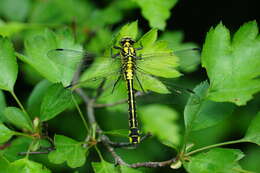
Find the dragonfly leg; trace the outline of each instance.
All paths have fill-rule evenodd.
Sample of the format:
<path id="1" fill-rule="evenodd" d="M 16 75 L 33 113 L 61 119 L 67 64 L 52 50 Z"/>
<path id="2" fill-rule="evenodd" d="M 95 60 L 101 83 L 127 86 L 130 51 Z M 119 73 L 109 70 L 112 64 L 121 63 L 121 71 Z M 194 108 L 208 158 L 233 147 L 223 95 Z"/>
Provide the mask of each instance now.
<path id="1" fill-rule="evenodd" d="M 119 55 L 120 57 L 120 53 L 119 53 L 112 55 L 112 54 L 111 52 L 111 57 L 114 58 L 118 57 Z"/>
<path id="2" fill-rule="evenodd" d="M 142 85 L 138 77 L 137 76 L 136 74 L 135 76 L 140 87 L 144 94 L 145 93 L 146 93 L 143 87 L 142 86 Z"/>
<path id="3" fill-rule="evenodd" d="M 142 47 L 138 47 L 140 48 L 135 48 L 135 50 L 142 50 L 144 48 Z"/>
<path id="4" fill-rule="evenodd" d="M 117 79 L 113 86 L 112 90 L 112 94 L 113 93 L 116 86 L 120 80 L 121 78 L 121 74 Z"/>
<path id="5" fill-rule="evenodd" d="M 113 48 L 115 49 L 119 49 L 122 50 L 122 48 L 118 46 L 114 46 Z"/>

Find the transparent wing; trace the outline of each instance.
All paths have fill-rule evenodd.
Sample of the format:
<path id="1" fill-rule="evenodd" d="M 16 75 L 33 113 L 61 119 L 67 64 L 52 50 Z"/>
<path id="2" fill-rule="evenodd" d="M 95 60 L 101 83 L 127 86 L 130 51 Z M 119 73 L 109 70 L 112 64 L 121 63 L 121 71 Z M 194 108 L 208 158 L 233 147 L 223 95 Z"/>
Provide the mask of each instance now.
<path id="1" fill-rule="evenodd" d="M 151 91 L 155 93 L 162 94 L 172 95 L 173 97 L 181 95 L 186 95 L 187 97 L 191 95 L 195 96 L 193 97 L 194 99 L 189 103 L 192 104 L 196 104 L 200 103 L 201 100 L 200 97 L 195 94 L 192 90 L 187 87 L 184 87 L 176 85 L 173 81 L 168 80 L 164 78 L 159 78 L 155 76 L 149 74 L 139 70 L 137 70 L 134 82 L 134 86 L 136 90 L 143 91 L 147 93 L 148 93 Z"/>
<path id="2" fill-rule="evenodd" d="M 199 49 L 194 48 L 192 49 L 187 49 L 174 52 L 170 51 L 166 52 L 154 52 L 147 54 L 141 54 L 137 52 L 138 62 L 137 60 L 137 65 L 139 69 L 143 69 L 144 70 L 148 73 L 152 75 L 158 76 L 166 78 L 174 78 L 179 76 L 181 74 L 176 70 L 180 70 L 178 65 L 180 64 L 180 68 L 182 71 L 186 71 L 186 72 L 194 70 L 198 65 L 200 61 L 199 59 L 200 55 Z"/>

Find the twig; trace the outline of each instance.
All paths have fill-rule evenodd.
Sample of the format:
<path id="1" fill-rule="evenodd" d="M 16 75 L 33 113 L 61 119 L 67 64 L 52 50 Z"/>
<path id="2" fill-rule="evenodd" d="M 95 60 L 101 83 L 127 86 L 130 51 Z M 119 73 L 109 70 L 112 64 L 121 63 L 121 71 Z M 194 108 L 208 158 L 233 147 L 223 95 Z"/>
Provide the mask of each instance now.
<path id="1" fill-rule="evenodd" d="M 177 158 L 172 158 L 172 159 L 160 162 L 148 162 L 136 163 L 129 165 L 129 166 L 133 168 L 146 167 L 150 168 L 163 167 L 168 166 L 177 161 Z"/>
<path id="2" fill-rule="evenodd" d="M 21 152 L 17 154 L 22 156 L 23 155 L 30 154 L 28 155 L 35 154 L 47 154 L 52 151 L 56 149 L 54 148 L 46 148 L 45 147 L 46 151 L 41 151 L 27 152 Z"/>

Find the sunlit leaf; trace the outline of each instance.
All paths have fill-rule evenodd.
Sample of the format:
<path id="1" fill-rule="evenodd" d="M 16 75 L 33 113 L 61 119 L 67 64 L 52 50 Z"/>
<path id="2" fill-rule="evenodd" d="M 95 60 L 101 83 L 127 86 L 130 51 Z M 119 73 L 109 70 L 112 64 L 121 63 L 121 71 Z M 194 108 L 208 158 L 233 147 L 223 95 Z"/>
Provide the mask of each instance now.
<path id="1" fill-rule="evenodd" d="M 140 6 L 142 11 L 142 15 L 149 21 L 149 25 L 154 28 L 157 28 L 163 31 L 166 26 L 166 21 L 170 16 L 170 11 L 174 6 L 177 2 L 177 0 L 166 0 L 162 1 L 152 0 L 135 0 L 139 6 Z"/>
<path id="2" fill-rule="evenodd" d="M 260 91 L 260 81 L 259 77 L 260 73 L 260 43 L 257 24 L 254 20 L 253 22 L 249 22 L 240 27 L 240 28 L 231 39 L 229 30 L 221 23 L 215 28 L 212 28 L 208 33 L 203 47 L 202 54 L 202 66 L 206 68 L 210 81 L 210 85 L 208 95 L 208 97 L 212 100 L 220 102 L 226 102 L 224 101 L 232 102 L 238 105 L 245 105 L 247 101 L 251 100 L 253 97 L 252 95 Z"/>
<path id="3" fill-rule="evenodd" d="M 64 86 L 68 86 L 71 83 L 73 76 L 82 57 L 81 56 L 75 57 L 72 59 L 64 57 L 58 56 L 50 56 L 50 51 L 59 48 L 64 48 L 78 50 L 82 50 L 81 46 L 75 43 L 72 34 L 69 30 L 62 30 L 56 33 L 55 34 L 47 29 L 45 33 L 41 33 L 37 36 L 31 36 L 25 40 L 25 47 L 26 55 L 18 54 L 17 55 L 21 60 L 30 65 L 40 74 L 47 79 L 52 82 L 61 82 Z M 78 61 L 75 61 L 75 58 L 78 58 Z"/>

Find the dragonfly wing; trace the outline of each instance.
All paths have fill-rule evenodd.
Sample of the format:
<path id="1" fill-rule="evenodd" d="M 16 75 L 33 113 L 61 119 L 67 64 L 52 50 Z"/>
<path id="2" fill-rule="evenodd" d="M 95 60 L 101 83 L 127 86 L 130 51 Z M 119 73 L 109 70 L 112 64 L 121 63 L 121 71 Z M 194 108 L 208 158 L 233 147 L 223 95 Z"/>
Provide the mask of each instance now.
<path id="1" fill-rule="evenodd" d="M 180 74 L 176 69 L 178 65 L 178 58 L 171 52 L 158 52 L 154 53 L 141 55 L 138 55 L 141 59 L 137 61 L 137 66 L 138 68 L 143 70 L 152 75 L 168 78 L 172 78 L 180 76 Z"/>
<path id="2" fill-rule="evenodd" d="M 159 80 L 153 76 L 151 75 L 149 75 L 139 71 L 136 71 L 136 78 L 134 80 L 134 87 L 136 90 L 148 92 L 149 91 L 153 91 L 155 92 L 164 94 L 169 93 L 169 92 L 166 86 Z M 138 81 L 137 79 L 138 77 Z"/>
<path id="3" fill-rule="evenodd" d="M 180 70 L 186 72 L 191 72 L 195 70 L 199 66 L 200 62 L 201 50 L 198 48 L 191 48 L 193 49 L 188 49 L 180 50 L 173 53 L 178 57 L 179 57 L 180 61 Z"/>
<path id="4" fill-rule="evenodd" d="M 141 59 L 137 61 L 137 64 L 138 68 L 143 70 L 150 74 L 166 78 L 172 78 L 180 76 L 180 73 L 177 71 L 179 67 L 182 71 L 190 72 L 188 71 L 191 71 L 197 67 L 200 61 L 200 49 L 196 48 L 190 48 L 192 49 L 187 49 L 181 50 L 174 52 L 170 51 L 158 52 L 152 52 L 144 54 L 140 54 L 137 56 Z M 180 65 L 180 67 L 177 66 Z"/>
<path id="5" fill-rule="evenodd" d="M 192 95 L 193 97 L 192 101 L 190 101 L 190 104 L 196 104 L 200 103 L 200 97 L 194 93 L 191 89 L 180 86 L 179 86 L 168 80 L 161 78 L 156 77 L 138 70 L 137 72 L 136 70 L 136 75 L 137 75 L 140 82 L 140 85 L 139 82 L 136 80 L 135 79 L 134 86 L 136 90 L 142 91 L 142 87 L 145 91 L 146 92 L 151 91 L 156 93 L 165 94 L 176 95 L 174 96 L 183 95 Z"/>

